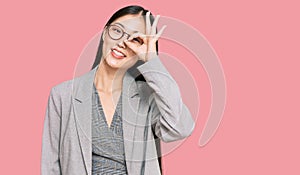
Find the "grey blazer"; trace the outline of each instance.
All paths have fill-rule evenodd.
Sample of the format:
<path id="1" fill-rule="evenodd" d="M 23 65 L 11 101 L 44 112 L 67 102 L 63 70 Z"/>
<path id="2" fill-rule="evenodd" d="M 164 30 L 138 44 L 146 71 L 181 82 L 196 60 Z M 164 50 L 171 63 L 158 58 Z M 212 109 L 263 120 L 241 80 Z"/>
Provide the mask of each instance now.
<path id="1" fill-rule="evenodd" d="M 123 79 L 122 94 L 122 115 L 123 125 L 124 145 L 127 169 L 129 175 L 161 175 L 159 162 L 160 150 L 159 146 L 160 141 L 169 142 L 185 138 L 191 135 L 195 125 L 194 121 L 187 107 L 182 101 L 180 91 L 176 83 L 158 57 L 154 58 L 138 66 L 137 69 L 143 76 L 146 81 L 136 81 L 134 77 L 127 71 Z M 94 77 L 98 66 L 87 73 L 71 80 L 66 81 L 52 87 L 49 97 L 44 124 L 42 143 L 41 170 L 41 175 L 91 175 L 92 157 L 91 120 L 92 92 Z"/>

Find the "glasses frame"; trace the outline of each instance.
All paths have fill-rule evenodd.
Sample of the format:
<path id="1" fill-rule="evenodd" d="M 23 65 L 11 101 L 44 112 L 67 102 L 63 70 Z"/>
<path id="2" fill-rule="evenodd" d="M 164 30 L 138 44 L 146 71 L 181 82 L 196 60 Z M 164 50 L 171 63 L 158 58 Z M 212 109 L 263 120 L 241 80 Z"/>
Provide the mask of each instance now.
<path id="1" fill-rule="evenodd" d="M 119 40 L 124 37 L 125 33 L 128 37 L 125 39 L 127 39 L 132 35 L 126 32 L 125 31 L 123 28 L 118 25 L 114 24 L 112 24 L 108 26 L 107 29 L 108 34 L 111 39 L 115 40 Z M 109 32 L 111 27 L 115 27 L 113 26 L 120 28 L 120 29 L 122 32 L 122 34 L 120 38 L 116 39 L 111 36 L 110 32 Z"/>

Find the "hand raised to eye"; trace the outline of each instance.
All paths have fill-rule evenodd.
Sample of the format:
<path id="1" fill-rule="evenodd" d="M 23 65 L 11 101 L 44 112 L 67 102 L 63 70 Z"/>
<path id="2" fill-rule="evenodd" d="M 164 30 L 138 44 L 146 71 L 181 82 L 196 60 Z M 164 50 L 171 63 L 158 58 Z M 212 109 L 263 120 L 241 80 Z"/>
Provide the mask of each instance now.
<path id="1" fill-rule="evenodd" d="M 156 34 L 156 29 L 158 21 L 160 17 L 160 15 L 156 16 L 152 26 L 151 27 L 150 18 L 150 14 L 149 10 L 146 14 L 146 34 L 138 33 L 131 35 L 128 39 L 124 41 L 127 46 L 136 54 L 138 55 L 140 60 L 147 61 L 158 54 L 156 51 L 156 43 L 162 34 L 165 28 L 167 28 L 165 24 Z"/>

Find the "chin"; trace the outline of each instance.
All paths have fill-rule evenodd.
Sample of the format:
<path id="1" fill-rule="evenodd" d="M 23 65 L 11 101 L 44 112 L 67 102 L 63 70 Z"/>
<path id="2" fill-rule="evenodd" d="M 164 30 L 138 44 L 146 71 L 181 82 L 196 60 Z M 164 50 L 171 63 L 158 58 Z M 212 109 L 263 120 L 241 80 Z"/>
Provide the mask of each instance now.
<path id="1" fill-rule="evenodd" d="M 111 58 L 109 55 L 105 60 L 105 61 L 109 67 L 110 66 L 112 68 L 116 69 L 121 68 L 120 60 L 116 60 L 115 58 Z"/>
<path id="2" fill-rule="evenodd" d="M 105 61 L 108 66 L 114 69 L 122 69 L 126 68 L 126 61 L 124 60 L 120 60 L 111 56 L 107 56 L 109 57 L 106 57 Z"/>

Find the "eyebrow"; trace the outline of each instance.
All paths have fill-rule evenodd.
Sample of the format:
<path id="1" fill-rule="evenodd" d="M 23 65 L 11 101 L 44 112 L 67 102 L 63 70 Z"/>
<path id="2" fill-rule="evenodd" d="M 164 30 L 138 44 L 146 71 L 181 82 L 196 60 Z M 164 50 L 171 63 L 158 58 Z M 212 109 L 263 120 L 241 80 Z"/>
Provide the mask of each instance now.
<path id="1" fill-rule="evenodd" d="M 125 29 L 127 27 L 124 27 L 124 25 L 118 22 L 115 22 L 117 23 L 113 23 L 119 25 Z M 133 33 L 138 33 L 140 31 L 133 31 Z"/>

